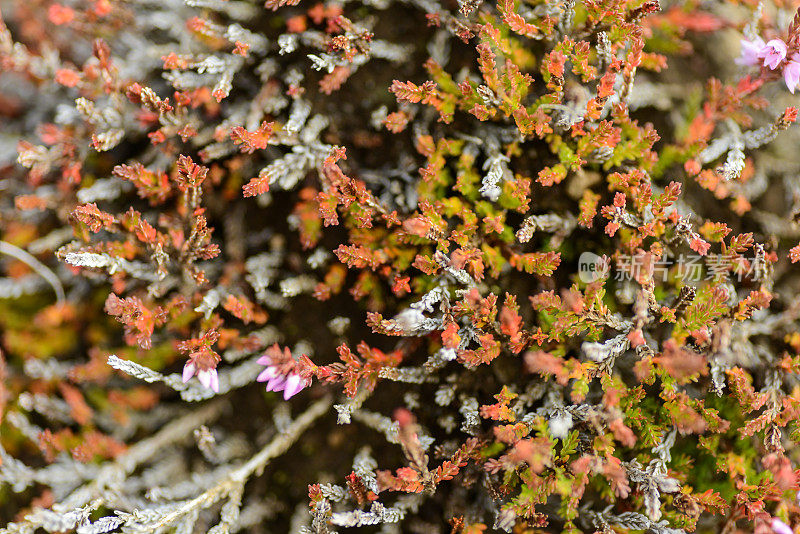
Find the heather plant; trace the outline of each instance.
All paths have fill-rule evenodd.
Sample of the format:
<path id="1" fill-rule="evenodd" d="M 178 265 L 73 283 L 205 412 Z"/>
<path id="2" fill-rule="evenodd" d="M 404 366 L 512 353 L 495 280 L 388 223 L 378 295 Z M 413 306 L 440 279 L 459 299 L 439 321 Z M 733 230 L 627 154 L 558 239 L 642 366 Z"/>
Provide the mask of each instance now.
<path id="1" fill-rule="evenodd" d="M 800 302 L 800 196 L 796 89 L 800 83 L 800 1 L 520 0 L 312 0 L 139 0 L 1 0 L 0 23 L 0 511 L 5 533 L 203 532 L 636 533 L 800 533 Z"/>

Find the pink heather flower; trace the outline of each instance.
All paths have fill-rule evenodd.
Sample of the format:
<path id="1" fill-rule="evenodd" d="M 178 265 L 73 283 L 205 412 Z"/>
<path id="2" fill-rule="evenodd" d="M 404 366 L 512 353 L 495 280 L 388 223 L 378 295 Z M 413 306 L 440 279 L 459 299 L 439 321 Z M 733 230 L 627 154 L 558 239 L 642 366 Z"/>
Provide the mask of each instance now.
<path id="1" fill-rule="evenodd" d="M 182 379 L 184 383 L 188 382 L 196 373 L 198 379 L 203 386 L 214 391 L 215 393 L 219 393 L 219 383 L 217 370 L 213 368 L 205 370 L 198 370 L 197 366 L 189 359 L 183 368 Z"/>
<path id="2" fill-rule="evenodd" d="M 691 249 L 698 253 L 698 254 L 704 257 L 710 248 L 710 244 L 695 234 L 690 241 L 689 245 Z"/>
<path id="3" fill-rule="evenodd" d="M 777 534 L 794 534 L 793 529 L 788 525 L 779 519 L 773 517 L 771 525 L 773 531 Z"/>
<path id="4" fill-rule="evenodd" d="M 609 235 L 609 236 L 613 236 L 620 227 L 620 225 L 614 221 L 610 221 L 606 226 L 605 229 L 605 233 Z"/>
<path id="5" fill-rule="evenodd" d="M 310 384 L 309 382 L 300 375 L 294 371 L 295 366 L 295 362 L 288 348 L 281 351 L 277 344 L 269 348 L 266 353 L 257 360 L 259 364 L 268 366 L 257 376 L 257 382 L 267 382 L 266 391 L 283 391 L 284 400 L 288 400 Z"/>
<path id="6" fill-rule="evenodd" d="M 772 39 L 758 52 L 757 57 L 763 59 L 763 65 L 768 67 L 774 71 L 785 58 L 787 54 L 787 46 L 781 39 Z"/>
<path id="7" fill-rule="evenodd" d="M 800 53 L 794 53 L 783 69 L 783 74 L 786 85 L 792 94 L 794 94 L 796 88 L 800 82 Z"/>
<path id="8" fill-rule="evenodd" d="M 759 53 L 765 46 L 764 40 L 757 36 L 753 41 L 745 39 L 740 40 L 742 48 L 740 58 L 735 59 L 735 63 L 744 66 L 753 66 L 759 63 Z"/>

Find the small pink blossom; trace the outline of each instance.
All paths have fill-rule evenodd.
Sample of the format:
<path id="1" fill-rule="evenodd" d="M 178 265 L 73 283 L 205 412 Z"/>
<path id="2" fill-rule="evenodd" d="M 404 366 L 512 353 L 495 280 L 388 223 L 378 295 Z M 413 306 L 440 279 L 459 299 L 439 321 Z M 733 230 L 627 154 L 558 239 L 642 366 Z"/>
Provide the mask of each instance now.
<path id="1" fill-rule="evenodd" d="M 783 74 L 786 85 L 792 94 L 794 94 L 796 88 L 800 83 L 800 53 L 794 53 L 783 69 Z"/>
<path id="2" fill-rule="evenodd" d="M 636 348 L 646 343 L 641 329 L 633 329 L 628 333 L 627 338 L 633 348 Z"/>
<path id="3" fill-rule="evenodd" d="M 695 234 L 691 240 L 689 244 L 690 248 L 702 256 L 706 255 L 706 254 L 710 248 L 710 244 Z"/>
<path id="4" fill-rule="evenodd" d="M 741 39 L 741 54 L 739 58 L 735 59 L 735 63 L 744 66 L 753 66 L 759 63 L 759 53 L 765 46 L 764 40 L 757 36 L 753 40 Z"/>
<path id="5" fill-rule="evenodd" d="M 773 517 L 771 525 L 773 531 L 777 534 L 794 534 L 793 529 L 788 525 L 779 519 Z"/>
<path id="6" fill-rule="evenodd" d="M 781 39 L 772 39 L 758 52 L 757 57 L 763 59 L 763 65 L 768 67 L 772 70 L 775 70 L 786 57 L 788 51 L 787 46 Z"/>
<path id="7" fill-rule="evenodd" d="M 183 368 L 182 379 L 184 383 L 188 382 L 192 377 L 196 375 L 201 384 L 205 387 L 212 390 L 217 393 L 219 392 L 219 382 L 217 370 L 214 368 L 203 370 L 199 370 L 195 364 L 190 359 Z"/>
<path id="8" fill-rule="evenodd" d="M 309 385 L 309 381 L 305 379 L 299 374 L 294 371 L 295 363 L 288 348 L 285 348 L 283 352 L 276 345 L 267 350 L 267 352 L 256 361 L 260 364 L 267 366 L 258 376 L 256 380 L 259 382 L 267 382 L 266 391 L 283 391 L 284 400 L 288 400 Z"/>

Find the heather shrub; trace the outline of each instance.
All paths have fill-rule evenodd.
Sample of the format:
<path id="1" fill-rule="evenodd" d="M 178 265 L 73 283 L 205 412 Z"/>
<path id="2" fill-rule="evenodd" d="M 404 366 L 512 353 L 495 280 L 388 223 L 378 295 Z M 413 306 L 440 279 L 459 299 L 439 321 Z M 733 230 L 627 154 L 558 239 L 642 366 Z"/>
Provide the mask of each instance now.
<path id="1" fill-rule="evenodd" d="M 201 532 L 564 533 L 799 532 L 800 295 L 800 164 L 795 90 L 800 82 L 800 2 L 611 0 L 269 0 L 263 5 L 246 0 L 2 0 L 0 22 L 0 513 L 6 533 Z"/>

